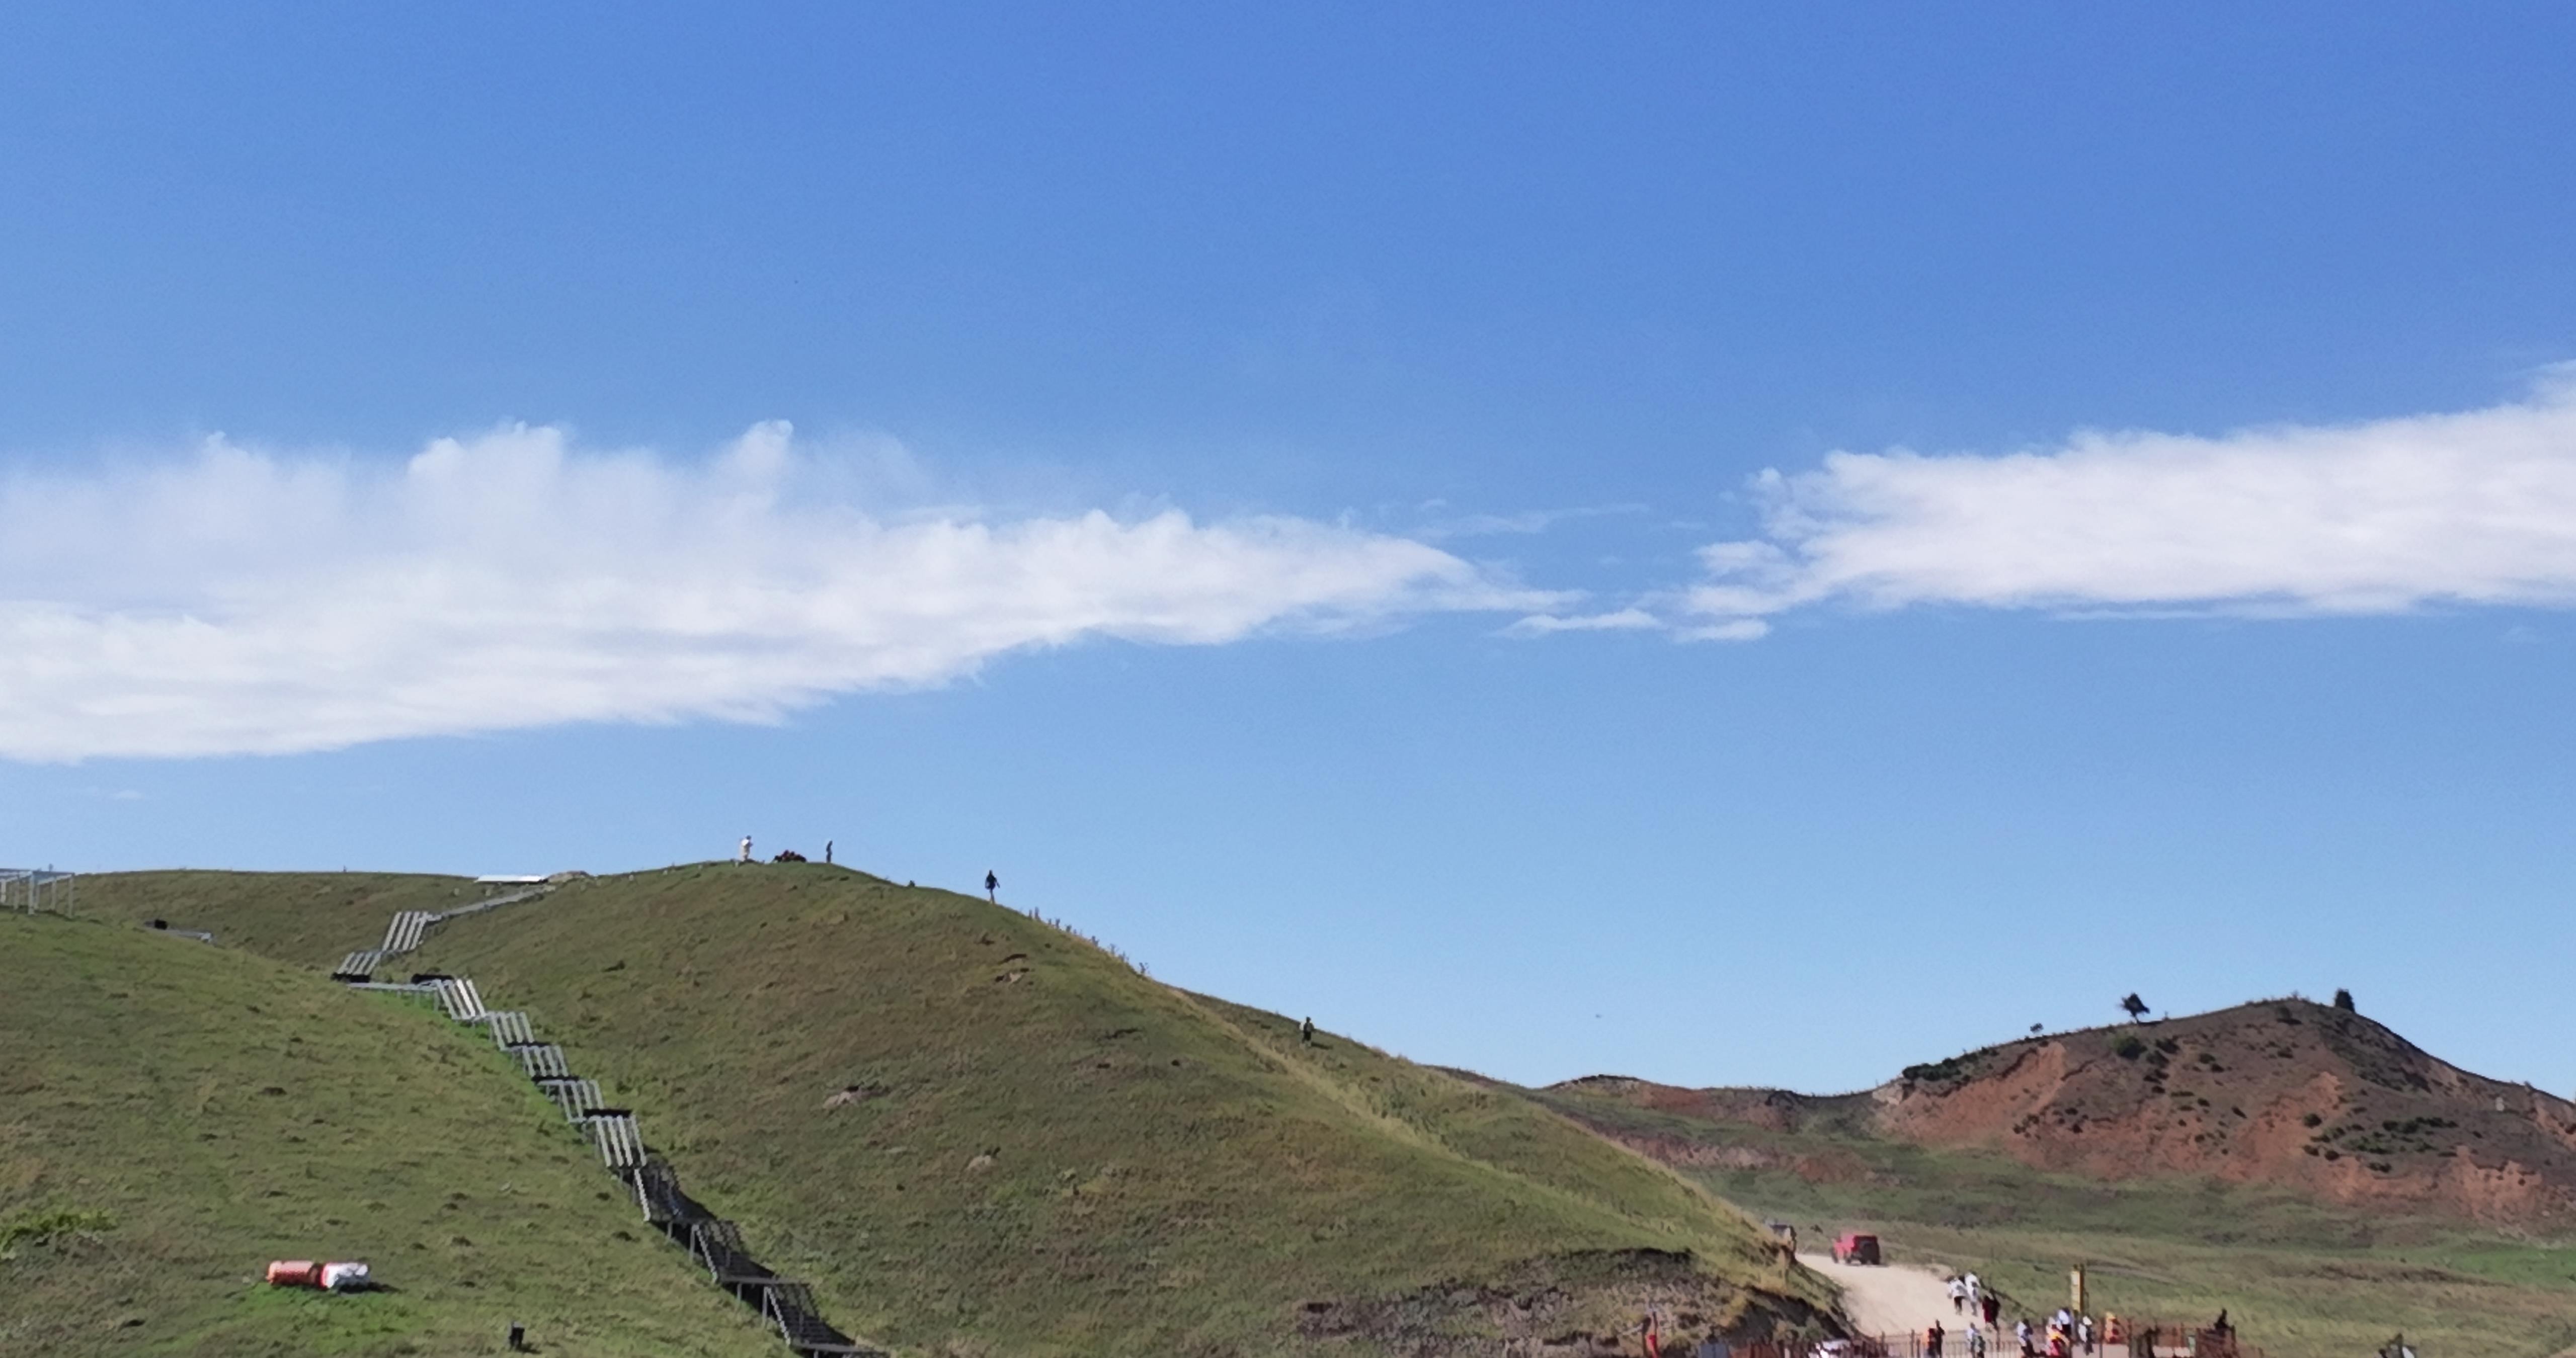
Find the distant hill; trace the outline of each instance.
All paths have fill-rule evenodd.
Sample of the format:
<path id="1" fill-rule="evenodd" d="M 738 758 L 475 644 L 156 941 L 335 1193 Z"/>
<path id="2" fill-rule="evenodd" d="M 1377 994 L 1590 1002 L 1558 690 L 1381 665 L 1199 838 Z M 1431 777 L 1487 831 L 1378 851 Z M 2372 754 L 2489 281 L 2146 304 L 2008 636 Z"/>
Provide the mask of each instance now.
<path id="1" fill-rule="evenodd" d="M 1792 1132 L 1810 1128 L 1874 1136 L 1928 1147 L 1992 1149 L 2035 1168 L 2112 1180 L 2151 1176 L 2200 1176 L 2226 1183 L 2284 1187 L 2325 1202 L 2494 1223 L 2576 1225 L 2576 1104 L 2525 1086 L 2480 1077 L 2443 1062 L 2359 1013 L 2288 998 L 2161 1022 L 2034 1037 L 1915 1067 L 1867 1093 L 1820 1098 L 1774 1090 L 1682 1089 L 1618 1077 L 1589 1077 L 1555 1090 L 1714 1123 Z M 1716 1147 L 1685 1135 L 1656 1135 L 1625 1123 L 1614 1131 L 1629 1145 L 1679 1165 L 1764 1152 Z M 1805 1168 L 1820 1177 L 1850 1169 L 1826 1152 Z M 1581 1099 L 1555 1105 L 1583 1117 Z"/>
<path id="2" fill-rule="evenodd" d="M 1444 1354 L 1609 1352 L 1646 1305 L 1661 1305 L 1681 1333 L 1821 1326 L 1831 1289 L 1783 1260 L 1751 1222 L 1695 1184 L 1516 1096 L 1390 1057 L 1336 1032 L 1305 1045 L 1292 1020 L 1161 985 L 1083 938 L 984 901 L 819 865 L 704 865 L 569 883 L 545 899 L 444 925 L 401 967 L 471 974 L 495 1002 L 527 1010 L 620 1100 L 632 1103 L 696 1196 L 742 1225 L 764 1262 L 814 1282 L 826 1314 L 846 1328 L 918 1353 L 1044 1355 L 1371 1353 Z M 451 879 L 350 875 L 135 874 L 82 880 L 83 909 L 125 920 L 160 918 L 319 968 L 379 934 L 393 908 L 440 908 L 474 889 Z"/>
<path id="3" fill-rule="evenodd" d="M 777 1342 L 642 1225 L 583 1143 L 492 1046 L 432 1016 L 417 1002 L 347 992 L 314 972 L 172 936 L 88 921 L 0 912 L 0 1354 L 79 1358 L 85 1355 L 497 1354 L 507 1324 L 521 1321 L 546 1355 L 769 1358 Z M 275 1257 L 365 1260 L 393 1291 L 343 1298 L 265 1288 L 261 1270 Z"/>

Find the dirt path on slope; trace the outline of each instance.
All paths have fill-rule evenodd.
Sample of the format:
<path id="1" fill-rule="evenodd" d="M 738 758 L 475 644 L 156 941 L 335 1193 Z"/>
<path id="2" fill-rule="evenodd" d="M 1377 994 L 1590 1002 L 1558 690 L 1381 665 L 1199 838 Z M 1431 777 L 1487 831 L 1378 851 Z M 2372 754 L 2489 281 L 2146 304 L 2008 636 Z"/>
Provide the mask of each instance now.
<path id="1" fill-rule="evenodd" d="M 1964 1331 L 1966 1317 L 1954 1315 L 1946 1287 L 1946 1276 L 1919 1266 L 1891 1265 L 1879 1266 L 1838 1264 L 1828 1255 L 1800 1253 L 1799 1262 L 1835 1283 L 1843 1292 L 1845 1310 L 1861 1333 L 1874 1335 L 1919 1334 L 1936 1321 L 1954 1333 Z"/>

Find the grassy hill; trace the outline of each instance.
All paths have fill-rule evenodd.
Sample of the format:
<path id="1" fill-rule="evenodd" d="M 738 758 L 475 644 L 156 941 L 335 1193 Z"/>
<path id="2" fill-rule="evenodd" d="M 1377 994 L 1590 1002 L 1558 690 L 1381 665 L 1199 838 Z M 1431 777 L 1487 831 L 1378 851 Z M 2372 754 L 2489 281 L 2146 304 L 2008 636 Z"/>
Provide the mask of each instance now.
<path id="1" fill-rule="evenodd" d="M 408 1001 L 344 991 L 310 969 L 106 923 L 0 913 L 0 1353 L 60 1355 L 484 1354 L 502 1352 L 506 1324 L 522 1321 L 547 1355 L 771 1355 L 777 1348 L 738 1306 L 698 1282 L 679 1254 L 641 1229 L 629 1204 L 551 1109 L 493 1049 Z M 395 1291 L 344 1297 L 269 1289 L 259 1281 L 265 1261 L 279 1257 L 365 1259 Z"/>
<path id="2" fill-rule="evenodd" d="M 375 945 L 398 910 L 438 912 L 460 907 L 497 890 L 453 876 L 357 872 L 315 873 L 261 873 L 197 870 L 169 870 L 83 876 L 77 881 L 79 915 L 138 925 L 161 919 L 172 928 L 215 931 L 220 946 L 242 949 L 301 966 L 328 969 L 351 951 Z"/>
<path id="3" fill-rule="evenodd" d="M 2300 1176 L 2267 1183 L 2242 1174 L 2265 1146 L 2263 1089 L 2307 1099 L 2317 1091 L 2275 1035 L 2259 1054 L 2234 1055 L 2237 1019 L 2285 1029 L 2268 1005 L 2208 1024 L 2179 1019 L 2140 1040 L 2172 1037 L 2160 1089 L 2148 1089 L 2146 1056 L 2118 1054 L 2119 1033 L 2071 1035 L 2103 1049 L 2051 1067 L 2137 1081 L 2138 1089 L 2030 1082 L 2031 1052 L 2069 1035 L 2012 1044 L 1916 1068 L 1909 1080 L 1875 1093 L 1818 1098 L 1767 1090 L 1689 1090 L 1606 1076 L 1528 1092 L 1530 1097 L 1671 1165 L 1752 1211 L 1796 1223 L 1812 1243 L 1836 1229 L 1876 1230 L 1901 1257 L 1973 1269 L 2036 1312 L 2063 1304 L 2068 1265 L 2088 1261 L 2094 1304 L 2127 1315 L 2200 1322 L 2226 1306 L 2249 1342 L 2280 1358 L 2368 1353 L 2402 1330 L 2422 1353 L 2450 1358 L 2531 1358 L 2576 1349 L 2576 1243 L 2521 1220 L 2498 1226 L 2434 1212 L 2440 1199 L 2381 1187 L 2407 1161 L 2447 1162 L 2438 1145 L 2386 1154 L 2391 1172 L 2357 1165 L 2372 1193 L 2339 1196 Z M 2395 1139 L 2384 1123 L 2435 1115 L 2395 1106 L 2440 1087 L 2433 1067 L 2397 1061 L 2398 1046 L 2371 1040 L 2362 1049 L 2386 1057 L 2346 1104 L 2287 1107 L 2269 1120 L 2289 1132 L 2301 1174 L 2331 1146 L 2350 1146 L 2362 1134 L 2320 1135 L 2360 1124 Z M 2207 1156 L 2195 1175 L 2144 1153 L 2112 1174 L 2061 1144 L 2095 1132 L 2107 1146 L 2189 1148 Z M 2441 1127 L 2478 1147 L 2527 1145 L 2535 1128 L 2479 1084 L 2492 1125 Z M 1974 1095 L 1924 1118 L 1985 1079 L 2014 1088 L 2020 1101 Z M 1970 1108 L 1999 1121 L 1985 1140 L 1957 1135 Z M 2340 1037 L 2335 1012 L 2308 1005 L 2293 1014 Z M 1956 1137 L 1945 1145 L 1908 1139 L 1929 1123 Z M 1908 1085 L 1932 1106 L 1891 1114 Z M 2223 1135 L 2188 1121 L 2216 1114 L 2228 1123 Z M 2154 1131 L 2134 1121 L 2160 1103 Z"/>
<path id="4" fill-rule="evenodd" d="M 1658 1303 L 1692 1330 L 1806 1321 L 1830 1297 L 1820 1280 L 1784 1265 L 1748 1220 L 1682 1177 L 1511 1095 L 1389 1057 L 1336 1033 L 1305 1046 L 1290 1020 L 1168 988 L 1067 932 L 965 896 L 899 886 L 838 867 L 706 865 L 573 883 L 544 900 L 445 925 L 404 965 L 473 975 L 496 1001 L 527 1010 L 621 1101 L 633 1103 L 697 1196 L 742 1223 L 764 1262 L 814 1282 L 826 1312 L 846 1328 L 922 1352 L 1020 1354 L 1488 1353 L 1509 1336 L 1536 1352 L 1581 1353 Z M 153 914 L 322 965 L 378 933 L 397 893 L 436 894 L 438 879 L 155 875 L 85 880 L 83 905 L 131 919 Z M 372 894 L 369 911 L 326 943 L 304 913 L 351 914 Z"/>

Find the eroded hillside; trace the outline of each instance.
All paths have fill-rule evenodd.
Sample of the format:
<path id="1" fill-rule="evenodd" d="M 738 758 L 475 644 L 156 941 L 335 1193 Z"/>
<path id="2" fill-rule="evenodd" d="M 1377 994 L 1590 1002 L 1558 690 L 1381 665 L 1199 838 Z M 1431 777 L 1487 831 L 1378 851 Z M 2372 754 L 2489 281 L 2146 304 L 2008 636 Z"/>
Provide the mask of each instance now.
<path id="1" fill-rule="evenodd" d="M 2533 1088 L 2480 1077 L 2441 1061 L 2360 1013 L 2289 998 L 2162 1022 L 2034 1037 L 1907 1069 L 1900 1078 L 1864 1094 L 1823 1097 L 1760 1089 L 1687 1089 L 1610 1075 L 1557 1086 L 1575 1116 L 1597 1099 L 1709 1123 L 1785 1132 L 1812 1130 L 1891 1139 L 1931 1147 L 1997 1150 L 2029 1166 L 2105 1180 L 2183 1176 L 2288 1188 L 2327 1201 L 2494 1223 L 2576 1225 L 2576 1105 Z M 1676 1164 L 1773 1163 L 1773 1152 L 1728 1147 L 1588 1117 L 1634 1148 Z M 1808 1150 L 1802 1169 L 1818 1179 L 1850 1172 L 1856 1161 L 1825 1146 Z"/>

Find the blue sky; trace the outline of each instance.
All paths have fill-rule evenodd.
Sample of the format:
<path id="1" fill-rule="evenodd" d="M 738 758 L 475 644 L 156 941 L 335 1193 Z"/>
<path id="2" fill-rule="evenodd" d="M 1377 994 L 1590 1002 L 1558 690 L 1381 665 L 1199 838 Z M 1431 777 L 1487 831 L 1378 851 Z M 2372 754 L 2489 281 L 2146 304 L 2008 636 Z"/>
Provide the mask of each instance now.
<path id="1" fill-rule="evenodd" d="M 2102 1021 L 2130 989 L 2173 1011 L 2339 985 L 2418 1042 L 2491 1075 L 2575 1087 L 2567 956 L 2576 530 L 2571 15 L 2561 6 L 2108 13 L 2060 8 L 1225 6 L 418 9 L 13 7 L 0 21 L 0 724 L 0 862 L 603 871 L 725 854 L 739 834 L 961 889 L 996 868 L 1010 898 L 1112 939 L 1169 980 L 1316 1019 L 1412 1056 L 1534 1081 L 1611 1070 L 1682 1082 L 1846 1088 L 2028 1026 Z"/>

